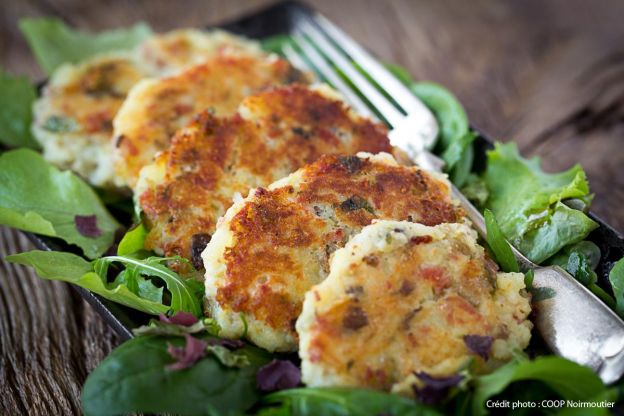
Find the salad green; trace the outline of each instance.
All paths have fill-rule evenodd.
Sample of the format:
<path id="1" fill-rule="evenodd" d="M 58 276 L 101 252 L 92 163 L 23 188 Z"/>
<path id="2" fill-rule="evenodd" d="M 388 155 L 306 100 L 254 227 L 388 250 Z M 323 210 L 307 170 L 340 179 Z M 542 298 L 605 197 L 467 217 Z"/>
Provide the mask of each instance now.
<path id="1" fill-rule="evenodd" d="M 541 170 L 538 158 L 528 160 L 521 157 L 515 144 L 511 143 L 504 144 L 496 143 L 494 150 L 488 152 L 488 164 L 483 176 L 489 191 L 486 207 L 492 211 L 504 234 L 510 242 L 532 261 L 539 264 L 555 254 L 565 246 L 582 240 L 599 225 L 589 218 L 584 212 L 568 207 L 562 201 L 573 198 L 589 200 L 589 187 L 583 169 L 577 165 L 566 171 L 555 174 L 548 174 Z"/>
<path id="2" fill-rule="evenodd" d="M 152 34 L 150 27 L 143 23 L 139 23 L 130 28 L 106 31 L 95 34 L 90 34 L 70 28 L 60 20 L 55 18 L 27 18 L 20 20 L 19 25 L 31 48 L 40 67 L 50 76 L 63 63 L 76 63 L 99 53 L 131 49 Z"/>
<path id="3" fill-rule="evenodd" d="M 616 311 L 620 316 L 624 318 L 624 258 L 622 258 L 614 265 L 610 272 L 609 276 L 609 280 L 612 286 L 615 297 L 616 305 Z"/>
<path id="4" fill-rule="evenodd" d="M 172 413 L 182 415 L 239 415 L 252 407 L 260 398 L 260 393 L 256 388 L 256 373 L 261 366 L 267 364 L 272 358 L 270 354 L 256 347 L 246 346 L 236 351 L 246 357 L 248 365 L 233 367 L 226 366 L 213 354 L 207 354 L 192 367 L 182 370 L 173 370 L 166 367 L 174 361 L 168 351 L 168 345 L 184 346 L 184 338 L 176 337 L 140 336 L 126 342 L 112 352 L 90 375 L 85 383 L 81 398 L 85 415 L 101 415 L 124 414 L 135 412 L 156 413 Z"/>
<path id="5" fill-rule="evenodd" d="M 86 256 L 93 259 L 103 254 L 113 243 L 115 231 L 120 228 L 120 224 L 112 217 L 91 187 L 76 175 L 68 171 L 61 171 L 44 160 L 40 154 L 28 149 L 18 149 L 0 154 L 0 224 L 51 237 L 58 237 L 70 244 L 74 244 L 81 248 Z M 78 216 L 88 217 L 95 216 L 95 224 L 100 233 L 90 234 L 79 228 Z"/>
<path id="6" fill-rule="evenodd" d="M 10 75 L 0 68 L 0 99 L 0 108 L 2 108 L 2 112 L 0 112 L 0 143 L 13 148 L 20 147 L 39 148 L 38 144 L 32 136 L 30 129 L 32 118 L 32 105 L 36 97 L 36 90 L 26 77 L 20 76 L 19 77 Z"/>
<path id="7" fill-rule="evenodd" d="M 7 261 L 33 267 L 39 276 L 45 279 L 66 281 L 87 289 L 107 299 L 149 314 L 165 313 L 170 310 L 189 312 L 198 317 L 202 314 L 201 303 L 203 296 L 203 284 L 193 279 L 184 279 L 166 267 L 162 263 L 169 259 L 158 257 L 149 257 L 145 259 L 139 259 L 127 256 L 106 256 L 90 262 L 74 254 L 64 252 L 36 250 L 7 256 Z M 112 265 L 117 263 L 125 267 L 110 284 L 107 280 L 109 271 Z M 168 291 L 170 302 L 166 305 L 163 287 L 155 285 L 155 281 L 164 284 Z"/>

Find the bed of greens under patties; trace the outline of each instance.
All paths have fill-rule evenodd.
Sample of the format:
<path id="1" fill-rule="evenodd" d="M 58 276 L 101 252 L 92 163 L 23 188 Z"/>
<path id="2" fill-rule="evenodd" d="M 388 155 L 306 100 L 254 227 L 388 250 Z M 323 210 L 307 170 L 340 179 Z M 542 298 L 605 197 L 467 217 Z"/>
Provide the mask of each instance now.
<path id="1" fill-rule="evenodd" d="M 125 234 L 114 254 L 102 257 L 115 240 L 115 231 L 121 227 L 96 192 L 75 175 L 56 169 L 31 150 L 14 150 L 0 155 L 0 223 L 68 242 L 69 252 L 32 252 L 9 256 L 9 260 L 33 266 L 42 278 L 70 281 L 111 300 L 160 318 L 137 330 L 137 336 L 114 351 L 91 375 L 83 390 L 83 403 L 86 414 L 115 414 L 135 411 L 189 414 L 235 414 L 245 412 L 268 414 L 432 414 L 454 412 L 484 413 L 486 400 L 499 394 L 506 399 L 529 397 L 533 400 L 559 397 L 576 400 L 616 400 L 620 387 L 607 389 L 590 370 L 557 357 L 545 356 L 530 360 L 519 351 L 512 361 L 488 375 L 474 375 L 468 370 L 460 376 L 445 378 L 420 375 L 420 402 L 381 392 L 350 388 L 291 388 L 299 385 L 298 359 L 269 353 L 241 342 L 218 338 L 219 328 L 212 320 L 201 317 L 203 286 L 166 268 L 167 260 L 143 250 L 146 230 L 140 225 Z M 487 166 L 481 175 L 471 173 L 474 134 L 470 130 L 463 110 L 447 91 L 431 83 L 412 84 L 413 91 L 434 111 L 442 128 L 437 152 L 445 158 L 451 179 L 484 208 L 491 209 L 502 233 L 535 261 L 562 265 L 619 312 L 624 312 L 624 262 L 617 263 L 610 273 L 610 282 L 598 281 L 595 271 L 601 251 L 584 238 L 599 225 L 575 207 L 590 203 L 589 190 L 580 166 L 558 175 L 544 174 L 536 162 L 522 159 L 513 145 L 499 145 L 487 155 Z M 46 37 L 62 36 L 66 44 L 80 44 L 85 55 L 65 57 L 49 57 L 64 50 L 34 48 L 49 70 L 51 62 L 78 61 L 105 47 L 115 49 L 137 43 L 137 31 L 92 38 L 70 31 L 57 21 L 30 21 L 23 25 L 31 42 L 36 45 Z M 10 101 L 2 94 L 8 113 L 15 115 L 10 123 L 0 123 L 1 138 L 11 147 L 36 146 L 29 133 L 30 106 L 36 94 L 27 81 L 3 73 L 0 82 L 14 93 Z M 117 201 L 107 207 L 123 213 L 123 201 Z M 503 268 L 509 267 L 508 259 L 496 258 Z M 529 349 L 531 356 L 542 352 L 537 345 Z M 286 40 L 282 38 L 266 43 L 270 46 Z M 129 226 L 128 216 L 119 218 Z"/>

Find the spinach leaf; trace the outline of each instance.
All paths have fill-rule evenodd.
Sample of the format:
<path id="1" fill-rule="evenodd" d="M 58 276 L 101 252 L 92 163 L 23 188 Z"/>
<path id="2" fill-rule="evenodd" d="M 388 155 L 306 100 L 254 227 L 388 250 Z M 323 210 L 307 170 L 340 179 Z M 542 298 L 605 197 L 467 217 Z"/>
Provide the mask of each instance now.
<path id="1" fill-rule="evenodd" d="M 486 414 L 485 404 L 488 399 L 494 396 L 505 392 L 513 383 L 531 381 L 539 381 L 555 392 L 560 397 L 567 400 L 589 400 L 604 392 L 606 388 L 600 379 L 591 369 L 556 356 L 543 356 L 531 361 L 523 357 L 518 357 L 489 374 L 476 378 L 472 406 L 472 414 L 477 415 Z M 504 394 L 505 400 L 514 400 L 509 396 Z"/>
<path id="2" fill-rule="evenodd" d="M 255 347 L 247 346 L 237 350 L 237 354 L 243 354 L 250 364 L 240 368 L 223 366 L 214 355 L 209 354 L 188 369 L 175 371 L 165 368 L 174 361 L 167 351 L 168 345 L 180 346 L 184 345 L 184 338 L 168 337 L 140 336 L 126 342 L 114 350 L 88 377 L 83 388 L 81 399 L 84 413 L 92 416 L 122 414 L 137 412 L 153 413 L 229 415 L 241 414 L 252 407 L 260 398 L 260 394 L 256 388 L 256 371 L 271 360 L 269 354 Z"/>
<path id="3" fill-rule="evenodd" d="M 87 257 L 96 258 L 106 251 L 113 243 L 115 232 L 120 226 L 102 204 L 94 191 L 79 177 L 68 171 L 62 172 L 48 163 L 37 153 L 28 149 L 17 149 L 0 155 L 0 223 L 26 231 L 62 239 L 81 248 Z M 77 221 L 80 217 L 94 217 L 98 233 L 89 235 L 79 228 Z"/>
<path id="4" fill-rule="evenodd" d="M 488 244 L 495 256 L 497 261 L 505 272 L 519 272 L 519 266 L 511 248 L 501 231 L 491 211 L 486 209 L 484 213 L 484 217 L 486 226 L 486 240 Z"/>
<path id="5" fill-rule="evenodd" d="M 270 394 L 263 399 L 263 403 L 269 405 L 280 405 L 277 407 L 260 414 L 285 414 L 293 416 L 314 416 L 318 415 L 331 416 L 363 416 L 384 414 L 389 416 L 412 415 L 442 415 L 438 411 L 408 398 L 396 395 L 373 390 L 342 387 L 332 388 L 300 388 L 285 390 Z"/>
<path id="6" fill-rule="evenodd" d="M 616 304 L 616 311 L 620 316 L 624 318 L 624 257 L 614 264 L 609 274 L 609 280 L 612 286 L 613 292 L 615 296 Z"/>
<path id="7" fill-rule="evenodd" d="M 445 170 L 449 175 L 452 182 L 459 188 L 464 185 L 472 168 L 474 153 L 472 143 L 477 135 L 469 130 L 468 118 L 461 104 L 449 91 L 440 85 L 432 82 L 417 82 L 410 85 L 411 90 L 434 114 L 440 127 L 439 141 L 435 148 L 436 152 L 442 156 L 446 163 Z"/>
<path id="8" fill-rule="evenodd" d="M 111 301 L 116 302 L 149 314 L 167 313 L 170 307 L 160 302 L 142 298 L 127 286 L 118 282 L 114 284 L 107 283 L 105 277 L 95 272 L 92 264 L 81 257 L 70 253 L 50 251 L 31 251 L 8 256 L 4 259 L 10 262 L 33 267 L 39 277 L 50 280 L 59 280 L 78 285 Z"/>
<path id="9" fill-rule="evenodd" d="M 589 190 L 584 171 L 578 165 L 564 172 L 556 174 L 549 174 L 542 171 L 537 158 L 526 160 L 519 155 L 516 145 L 512 143 L 506 144 L 497 143 L 493 151 L 488 152 L 488 165 L 483 177 L 490 192 L 486 207 L 493 212 L 503 233 L 510 242 L 531 260 L 537 263 L 541 263 L 567 245 L 583 240 L 598 225 L 581 211 L 570 208 L 560 201 L 570 198 L 587 198 Z"/>
<path id="10" fill-rule="evenodd" d="M 41 68 L 50 76 L 56 68 L 65 63 L 76 63 L 96 54 L 110 51 L 131 49 L 152 34 L 151 29 L 144 23 L 139 23 L 127 29 L 119 29 L 106 31 L 96 34 L 91 34 L 73 30 L 57 18 L 27 18 L 19 20 L 19 27 L 26 38 Z"/>
<path id="11" fill-rule="evenodd" d="M 59 280 L 75 284 L 93 292 L 107 299 L 150 314 L 164 313 L 170 310 L 188 312 L 200 317 L 202 312 L 201 303 L 203 292 L 203 284 L 193 279 L 184 279 L 161 264 L 166 258 L 149 258 L 140 260 L 129 257 L 114 256 L 104 257 L 91 262 L 71 253 L 51 251 L 35 251 L 6 256 L 7 261 L 34 267 L 37 274 L 42 278 L 52 280 Z M 125 267 L 110 284 L 107 280 L 109 269 L 112 263 L 120 263 Z M 160 280 L 165 284 L 171 299 L 169 305 L 163 302 L 163 287 L 155 285 L 152 279 Z"/>
<path id="12" fill-rule="evenodd" d="M 119 256 L 123 256 L 131 254 L 136 253 L 144 249 L 144 242 L 147 235 L 147 230 L 143 224 L 144 223 L 139 223 L 128 231 L 126 233 L 119 243 L 117 250 L 117 253 Z"/>
<path id="13" fill-rule="evenodd" d="M 30 127 L 32 119 L 32 105 L 36 97 L 36 90 L 26 77 L 21 76 L 17 77 L 12 76 L 5 72 L 0 67 L 0 107 L 2 110 L 0 113 L 0 143 L 10 147 L 23 147 L 38 148 L 39 146 L 31 134 Z"/>

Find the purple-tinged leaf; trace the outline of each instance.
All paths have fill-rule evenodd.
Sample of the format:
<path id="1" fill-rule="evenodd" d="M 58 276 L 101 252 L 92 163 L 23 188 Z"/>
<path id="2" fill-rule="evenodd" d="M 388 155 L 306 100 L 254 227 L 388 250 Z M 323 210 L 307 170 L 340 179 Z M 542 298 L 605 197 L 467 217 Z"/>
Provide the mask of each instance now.
<path id="1" fill-rule="evenodd" d="M 80 234 L 86 237 L 96 238 L 103 234 L 97 224 L 97 217 L 94 215 L 85 216 L 77 215 L 74 217 L 74 221 L 76 228 Z"/>
<path id="2" fill-rule="evenodd" d="M 262 391 L 267 392 L 280 390 L 297 387 L 301 382 L 301 370 L 291 362 L 286 360 L 273 360 L 272 362 L 260 368 L 256 375 L 257 387 Z"/>
<path id="3" fill-rule="evenodd" d="M 188 334 L 185 335 L 186 342 L 184 347 L 177 347 L 169 344 L 167 350 L 170 356 L 177 360 L 173 363 L 168 365 L 167 368 L 171 370 L 179 370 L 191 367 L 200 359 L 205 356 L 207 344 L 203 341 L 195 338 Z"/>
<path id="4" fill-rule="evenodd" d="M 433 405 L 439 403 L 446 398 L 451 388 L 457 386 L 463 378 L 461 374 L 445 377 L 434 377 L 424 372 L 415 373 L 416 377 L 422 382 L 422 387 L 415 384 L 412 387 L 418 399 L 424 404 Z"/>
<path id="5" fill-rule="evenodd" d="M 472 335 L 467 335 L 463 337 L 464 342 L 468 349 L 485 360 L 488 360 L 490 350 L 494 339 L 490 336 Z"/>
<path id="6" fill-rule="evenodd" d="M 163 322 L 176 325 L 191 326 L 199 321 L 192 313 L 181 311 L 176 312 L 172 317 L 167 317 L 166 315 L 161 313 L 159 316 L 160 321 Z"/>

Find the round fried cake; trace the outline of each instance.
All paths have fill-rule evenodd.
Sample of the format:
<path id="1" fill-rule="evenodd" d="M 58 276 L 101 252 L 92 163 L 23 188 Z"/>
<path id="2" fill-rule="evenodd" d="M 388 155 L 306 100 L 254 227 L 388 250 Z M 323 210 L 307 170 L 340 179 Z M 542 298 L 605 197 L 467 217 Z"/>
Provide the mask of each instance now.
<path id="1" fill-rule="evenodd" d="M 182 68 L 198 64 L 213 56 L 222 55 L 238 54 L 264 56 L 265 55 L 258 42 L 217 29 L 206 32 L 195 29 L 179 29 L 148 38 L 137 47 L 137 52 L 139 60 L 150 65 L 155 74 L 165 74 L 178 71 Z"/>
<path id="2" fill-rule="evenodd" d="M 191 260 L 198 270 L 204 269 L 200 255 L 215 230 L 217 219 L 222 216 L 231 205 L 235 195 L 247 195 L 250 189 L 267 185 L 318 159 L 322 154 L 354 154 L 360 151 L 379 152 L 391 150 L 385 128 L 356 114 L 328 87 L 308 87 L 301 84 L 273 88 L 243 100 L 236 114 L 228 117 L 216 117 L 208 111 L 199 114 L 184 128 L 175 135 L 169 149 L 159 154 L 153 163 L 142 169 L 136 190 L 137 202 L 149 231 L 145 248 L 166 256 L 178 255 Z"/>
<path id="3" fill-rule="evenodd" d="M 35 103 L 33 109 L 34 118 L 32 127 L 33 135 L 42 146 L 45 159 L 64 169 L 71 169 L 96 186 L 112 187 L 113 179 L 111 138 L 113 133 L 113 120 L 131 88 L 141 79 L 173 72 L 220 54 L 245 53 L 255 56 L 261 54 L 257 43 L 219 31 L 205 32 L 194 30 L 179 30 L 173 32 L 151 36 L 132 51 L 101 54 L 80 63 L 63 65 L 54 73 L 44 88 L 41 96 Z"/>
<path id="4" fill-rule="evenodd" d="M 312 286 L 321 282 L 329 274 L 329 257 L 336 249 L 344 246 L 349 238 L 375 219 L 390 219 L 414 221 L 430 225 L 461 221 L 464 215 L 450 195 L 450 186 L 445 177 L 426 172 L 416 167 L 399 166 L 388 153 L 375 155 L 360 153 L 356 156 L 325 156 L 266 188 L 259 188 L 251 192 L 247 198 L 234 204 L 219 223 L 211 241 L 203 252 L 207 305 L 207 314 L 218 322 L 225 337 L 246 337 L 267 350 L 294 351 L 299 346 L 294 324 L 301 311 L 304 295 Z"/>
<path id="5" fill-rule="evenodd" d="M 116 184 L 120 186 L 127 185 L 134 189 L 141 168 L 150 163 L 157 152 L 167 149 L 175 132 L 189 122 L 192 116 L 206 109 L 217 116 L 229 115 L 235 112 L 243 98 L 272 86 L 297 82 L 308 83 L 308 77 L 296 69 L 287 61 L 274 56 L 262 57 L 247 55 L 218 55 L 205 62 L 168 77 L 143 80 L 133 87 L 114 120 L 114 154 L 116 177 Z"/>
<path id="6" fill-rule="evenodd" d="M 302 313 L 297 322 L 303 381 L 309 386 L 347 386 L 373 388 L 413 395 L 419 384 L 418 373 L 427 377 L 452 377 L 474 360 L 477 368 L 484 370 L 511 358 L 512 350 L 526 348 L 530 339 L 531 322 L 526 319 L 531 309 L 522 273 L 497 273 L 493 263 L 478 244 L 476 233 L 465 224 L 443 224 L 433 227 L 402 221 L 379 221 L 366 227 L 343 248 L 336 251 L 331 261 L 329 276 L 306 294 Z"/>

